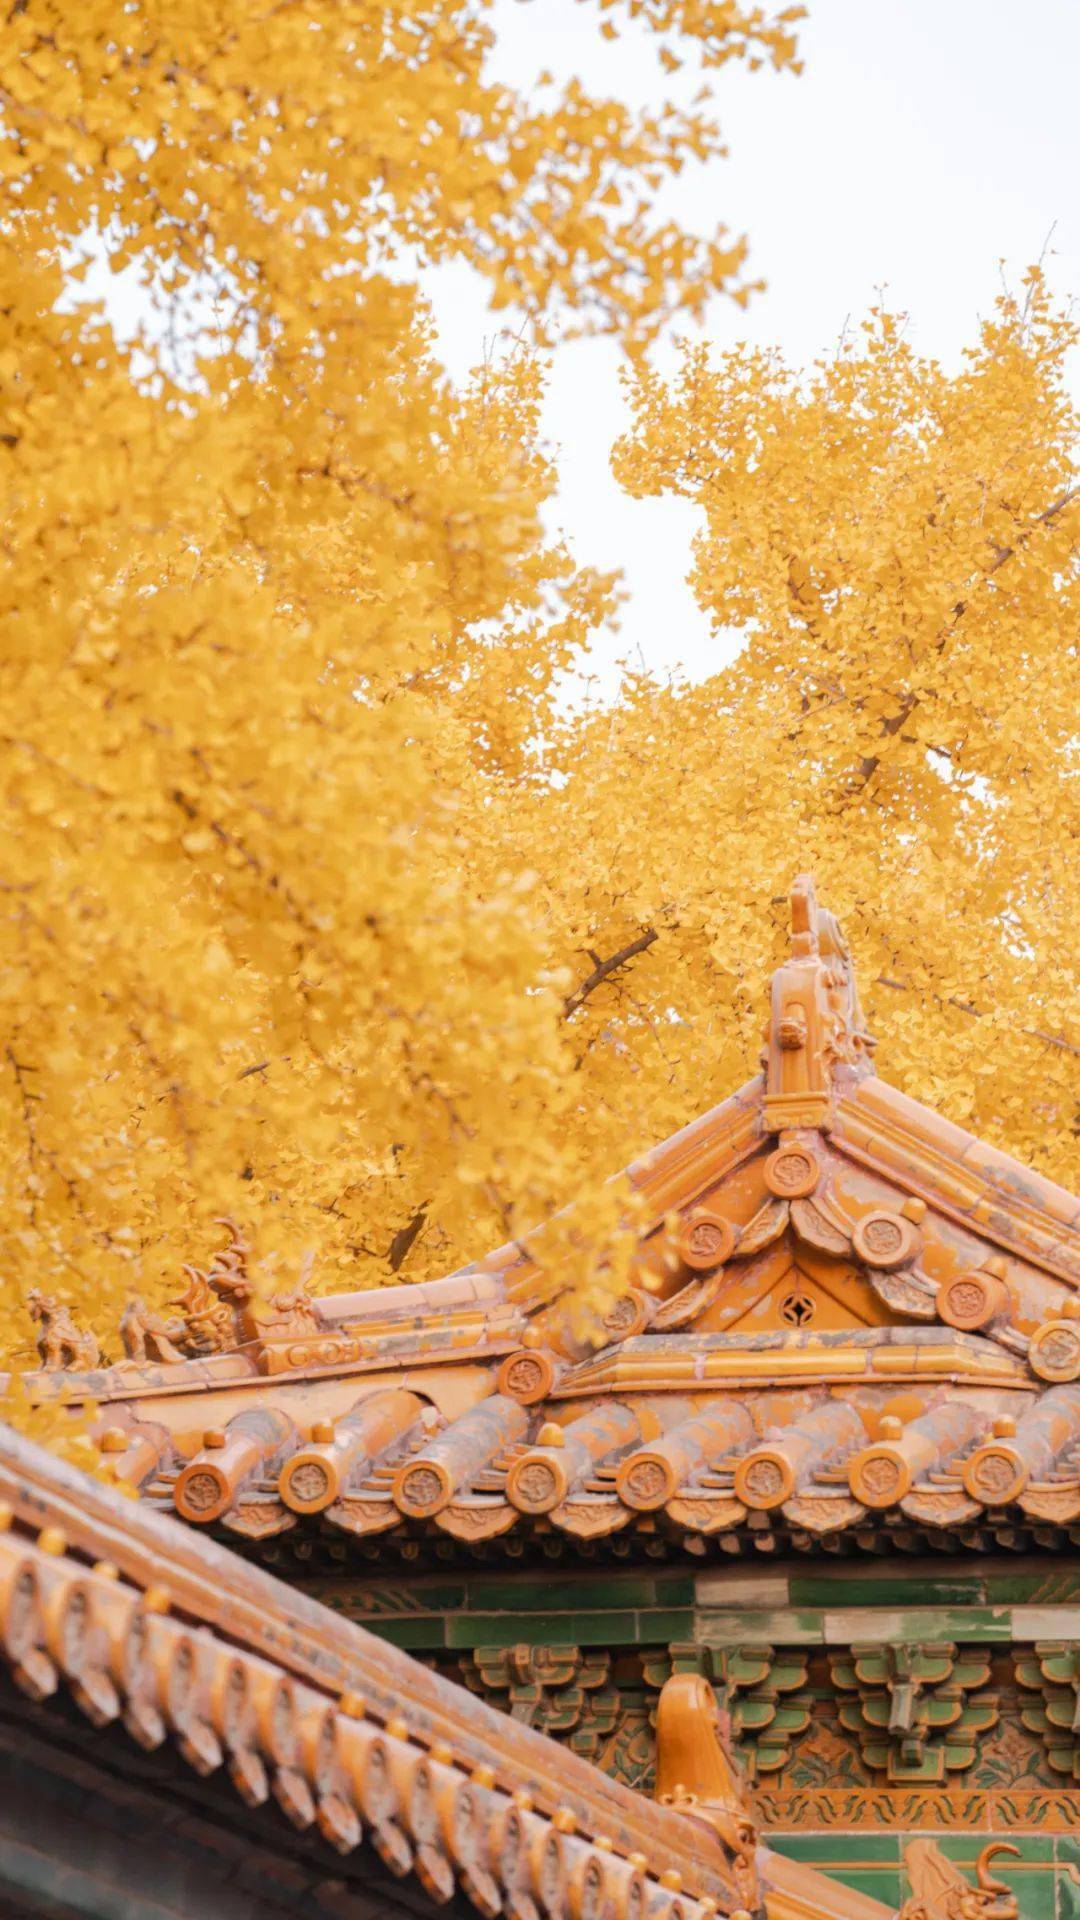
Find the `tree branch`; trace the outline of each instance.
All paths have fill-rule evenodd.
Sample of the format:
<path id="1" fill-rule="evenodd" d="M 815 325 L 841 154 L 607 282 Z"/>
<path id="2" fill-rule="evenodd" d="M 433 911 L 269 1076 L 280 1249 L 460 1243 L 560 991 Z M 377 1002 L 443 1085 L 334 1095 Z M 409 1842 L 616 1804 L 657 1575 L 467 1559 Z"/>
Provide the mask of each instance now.
<path id="1" fill-rule="evenodd" d="M 1025 1036 L 1041 1042 L 1049 1046 L 1080 1058 L 1080 1048 L 1062 1036 L 1042 1030 L 1023 1027 L 1018 1030 Z M 954 996 L 943 997 L 936 994 L 930 994 L 939 1005 L 947 1005 L 975 1019 L 984 1017 L 983 1010 Z M 884 975 L 878 975 L 875 983 L 893 990 L 910 993 L 916 991 L 909 983 Z"/>
<path id="2" fill-rule="evenodd" d="M 648 928 L 642 934 L 605 960 L 598 960 L 593 970 L 564 1001 L 563 1015 L 567 1020 L 574 1015 L 600 985 L 637 956 L 648 949 L 660 937 L 656 929 Z"/>
<path id="3" fill-rule="evenodd" d="M 949 619 L 934 643 L 934 651 L 941 655 L 968 608 L 972 592 L 994 576 L 1032 537 L 1038 528 L 1049 525 L 1080 495 L 1080 483 L 1069 487 L 1045 509 L 1036 515 L 1031 525 L 1017 534 L 1011 545 L 1002 548 L 991 542 L 994 559 L 972 583 L 965 598 L 960 599 L 954 606 Z M 920 696 L 909 691 L 902 696 L 897 713 L 886 717 L 881 723 L 881 733 L 886 736 L 896 736 L 914 709 L 920 705 Z M 862 791 L 881 763 L 882 752 L 863 758 L 847 797 Z"/>
<path id="4" fill-rule="evenodd" d="M 396 1273 L 401 1267 L 426 1223 L 427 1205 L 420 1206 L 412 1217 L 392 1238 L 387 1253 L 387 1257 L 391 1270 Z"/>

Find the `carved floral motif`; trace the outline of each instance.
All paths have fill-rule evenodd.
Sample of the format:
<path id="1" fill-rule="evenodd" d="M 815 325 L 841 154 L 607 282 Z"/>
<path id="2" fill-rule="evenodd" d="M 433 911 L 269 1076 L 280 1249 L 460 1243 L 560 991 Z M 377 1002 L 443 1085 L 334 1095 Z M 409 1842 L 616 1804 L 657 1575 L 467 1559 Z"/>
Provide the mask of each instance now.
<path id="1" fill-rule="evenodd" d="M 686 1266 L 696 1273 L 710 1272 L 729 1258 L 735 1247 L 736 1235 L 731 1223 L 722 1215 L 707 1209 L 697 1208 L 680 1223 L 675 1235 L 676 1250 Z"/>
<path id="2" fill-rule="evenodd" d="M 818 1158 L 808 1147 L 783 1147 L 768 1157 L 765 1166 L 765 1179 L 770 1191 L 779 1198 L 794 1199 L 805 1197 L 814 1191 L 820 1178 L 821 1168 Z"/>
<path id="3" fill-rule="evenodd" d="M 1028 1357 L 1032 1371 L 1040 1378 L 1052 1383 L 1067 1383 L 1080 1377 L 1080 1322 L 1073 1319 L 1049 1320 L 1037 1330 L 1031 1339 Z"/>
<path id="4" fill-rule="evenodd" d="M 855 1252 L 868 1266 L 887 1270 L 906 1265 L 912 1260 L 920 1246 L 920 1235 L 915 1226 L 901 1215 L 885 1209 L 877 1209 L 863 1216 L 854 1226 L 852 1236 Z"/>
<path id="5" fill-rule="evenodd" d="M 534 1405 L 545 1397 L 554 1382 L 555 1369 L 550 1355 L 546 1352 L 524 1349 L 507 1356 L 500 1366 L 497 1384 L 499 1392 L 517 1400 L 524 1405 Z"/>

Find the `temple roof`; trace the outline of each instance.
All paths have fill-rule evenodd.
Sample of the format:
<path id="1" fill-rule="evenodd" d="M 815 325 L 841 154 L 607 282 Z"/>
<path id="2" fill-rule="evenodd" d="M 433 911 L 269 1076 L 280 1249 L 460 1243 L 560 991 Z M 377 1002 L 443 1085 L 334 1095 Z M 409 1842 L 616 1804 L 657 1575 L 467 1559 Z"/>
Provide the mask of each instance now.
<path id="1" fill-rule="evenodd" d="M 413 1876 L 436 1906 L 461 1895 L 473 1910 L 523 1920 L 572 1912 L 585 1920 L 701 1920 L 762 1911 L 772 1920 L 888 1920 L 888 1908 L 759 1846 L 707 1684 L 692 1675 L 670 1680 L 659 1707 L 659 1804 L 612 1780 L 590 1763 L 419 1666 L 414 1660 L 245 1563 L 235 1554 L 127 1500 L 0 1425 L 0 1674 L 4 1715 L 70 1758 L 82 1749 L 92 1764 L 107 1727 L 127 1735 L 133 1786 L 147 1770 L 143 1752 L 171 1748 L 191 1771 L 247 1807 L 263 1806 L 343 1859 L 371 1847 L 393 1879 Z"/>
<path id="2" fill-rule="evenodd" d="M 255 1539 L 292 1532 L 403 1543 L 419 1535 L 472 1544 L 538 1535 L 592 1541 L 631 1529 L 695 1546 L 962 1543 L 1058 1541 L 1080 1513 L 1080 1201 L 898 1091 L 876 1074 L 844 937 L 804 877 L 793 888 L 791 955 L 774 976 L 761 1075 L 626 1170 L 635 1196 L 633 1282 L 606 1313 L 597 1347 L 573 1333 L 554 1280 L 527 1245 L 511 1245 L 441 1281 L 317 1299 L 301 1288 L 261 1304 L 247 1275 L 243 1237 L 235 1230 L 208 1272 L 192 1275 L 182 1319 L 167 1324 L 135 1302 L 124 1317 L 125 1361 L 91 1368 L 63 1314 L 44 1311 L 37 1393 L 93 1397 L 118 1474 L 192 1523 Z"/>

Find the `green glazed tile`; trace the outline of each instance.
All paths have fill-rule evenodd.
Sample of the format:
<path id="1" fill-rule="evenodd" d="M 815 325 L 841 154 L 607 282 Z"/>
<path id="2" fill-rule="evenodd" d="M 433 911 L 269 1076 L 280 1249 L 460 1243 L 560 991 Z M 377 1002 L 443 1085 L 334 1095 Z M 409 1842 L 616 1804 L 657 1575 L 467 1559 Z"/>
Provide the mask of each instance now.
<path id="1" fill-rule="evenodd" d="M 565 1611 L 620 1609 L 657 1605 L 656 1582 L 648 1576 L 631 1574 L 594 1577 L 569 1577 L 546 1574 L 540 1569 L 517 1577 L 472 1575 L 468 1581 L 467 1603 L 471 1609 L 488 1612 L 498 1611 L 555 1613 Z"/>
<path id="2" fill-rule="evenodd" d="M 839 1829 L 833 1832 L 788 1833 L 769 1831 L 768 1844 L 787 1857 L 825 1868 L 827 1863 L 837 1863 L 845 1867 L 850 1863 L 854 1871 L 868 1865 L 876 1868 L 877 1864 L 897 1870 L 900 1862 L 903 1837 L 896 1833 L 862 1830 L 847 1832 Z"/>
<path id="3" fill-rule="evenodd" d="M 339 1575 L 330 1582 L 311 1585 L 307 1590 L 323 1604 L 364 1622 L 380 1618 L 393 1618 L 416 1614 L 442 1614 L 456 1610 L 465 1604 L 466 1582 L 424 1584 L 422 1580 L 406 1584 L 400 1580 L 383 1583 L 367 1580 L 352 1583 Z"/>
<path id="4" fill-rule="evenodd" d="M 613 1647 L 636 1644 L 638 1638 L 637 1615 L 627 1612 L 597 1613 L 577 1613 L 570 1617 L 574 1630 L 570 1637 L 582 1646 L 598 1646 Z"/>
<path id="5" fill-rule="evenodd" d="M 878 1901 L 891 1908 L 895 1908 L 899 1903 L 900 1876 L 896 1869 L 884 1865 L 880 1868 L 867 1870 L 836 1868 L 834 1877 L 853 1890 Z"/>
<path id="6" fill-rule="evenodd" d="M 373 1619 L 366 1623 L 369 1631 L 392 1644 L 408 1651 L 434 1650 L 455 1644 L 447 1636 L 448 1623 L 441 1615 L 429 1618 L 415 1617 L 392 1619 Z"/>
<path id="7" fill-rule="evenodd" d="M 1080 1920 L 1080 1885 L 1068 1875 L 1059 1871 L 1055 1876 L 1056 1907 L 1055 1912 L 1055 1920 Z"/>
<path id="8" fill-rule="evenodd" d="M 636 1622 L 634 1613 L 590 1613 L 533 1614 L 511 1613 L 466 1613 L 452 1617 L 446 1621 L 446 1644 L 453 1648 L 471 1648 L 478 1645 L 507 1646 L 525 1643 L 532 1645 L 553 1645 L 608 1646 L 634 1644 Z"/>
<path id="9" fill-rule="evenodd" d="M 1080 1597 L 1080 1569 L 1045 1565 L 1034 1570 L 990 1572 L 986 1578 L 987 1599 L 993 1604 L 1072 1604 Z"/>
<path id="10" fill-rule="evenodd" d="M 975 1575 L 932 1579 L 895 1576 L 883 1574 L 846 1580 L 820 1575 L 792 1575 L 790 1581 L 791 1604 L 795 1607 L 819 1607 L 836 1610 L 867 1606 L 898 1608 L 913 1605 L 978 1605 L 986 1603 L 985 1582 Z"/>
<path id="11" fill-rule="evenodd" d="M 451 1581 L 445 1579 L 429 1580 L 422 1577 L 414 1581 L 409 1579 L 406 1591 L 413 1596 L 418 1609 L 425 1612 L 446 1612 L 462 1606 L 466 1603 L 468 1584 L 464 1577 Z"/>
<path id="12" fill-rule="evenodd" d="M 491 1646 L 507 1646 L 525 1643 L 532 1645 L 565 1645 L 574 1643 L 577 1637 L 571 1628 L 571 1615 L 557 1615 L 465 1612 L 450 1618 L 446 1623 L 446 1642 L 450 1648 L 471 1648 L 478 1645 Z"/>
<path id="13" fill-rule="evenodd" d="M 1080 1840 L 1074 1835 L 1058 1835 L 1055 1848 L 1058 1870 L 1055 1877 L 1056 1907 L 1054 1920 L 1080 1920 Z"/>
<path id="14" fill-rule="evenodd" d="M 672 1641 L 685 1641 L 694 1639 L 695 1616 L 691 1609 L 677 1610 L 664 1610 L 642 1611 L 638 1616 L 638 1630 L 636 1638 L 639 1644 L 662 1644 Z"/>
<path id="15" fill-rule="evenodd" d="M 659 1604 L 673 1606 L 694 1606 L 696 1581 L 695 1575 L 671 1574 L 660 1574 L 653 1581 L 656 1593 L 656 1599 Z"/>
<path id="16" fill-rule="evenodd" d="M 1018 1832 L 1010 1829 L 1007 1833 L 1003 1830 L 991 1837 L 1008 1841 L 1018 1849 L 1021 1857 L 1025 1862 L 1050 1867 L 1054 1861 L 1054 1845 L 1056 1836 L 1052 1833 Z M 966 1869 L 972 1867 L 986 1841 L 985 1835 L 969 1831 L 934 1836 L 944 1853 Z M 992 1869 L 996 1876 L 1000 1869 L 1003 1878 L 1012 1863 L 1004 1856 Z"/>
<path id="17" fill-rule="evenodd" d="M 747 1643 L 781 1645 L 819 1645 L 823 1643 L 823 1616 L 819 1611 L 732 1609 L 704 1609 L 699 1606 L 696 1612 L 693 1637 L 700 1644 L 720 1647 Z"/>
<path id="18" fill-rule="evenodd" d="M 861 1641 L 951 1641 L 981 1643 L 1008 1643 L 1013 1635 L 1012 1613 L 1008 1607 L 853 1607 L 831 1609 L 822 1616 L 826 1645 L 847 1645 Z"/>

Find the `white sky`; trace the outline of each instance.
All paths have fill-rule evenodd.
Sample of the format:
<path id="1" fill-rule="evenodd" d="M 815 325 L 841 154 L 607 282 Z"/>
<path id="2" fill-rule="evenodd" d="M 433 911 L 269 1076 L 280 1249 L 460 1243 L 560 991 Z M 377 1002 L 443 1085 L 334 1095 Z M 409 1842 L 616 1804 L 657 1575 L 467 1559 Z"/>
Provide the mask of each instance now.
<path id="1" fill-rule="evenodd" d="M 705 331 L 717 344 L 774 343 L 800 365 L 834 343 L 848 315 L 857 321 L 883 286 L 892 304 L 910 313 L 909 336 L 918 349 L 954 363 L 1000 288 L 1000 261 L 1014 284 L 1054 231 L 1046 264 L 1059 294 L 1080 296 L 1080 0 L 811 0 L 800 38 L 806 71 L 799 77 L 729 67 L 713 77 L 716 106 L 731 156 L 681 179 L 667 201 L 690 224 L 705 230 L 718 218 L 751 238 L 750 272 L 769 284 L 747 312 L 717 301 Z M 696 513 L 682 502 L 634 502 L 621 495 L 608 470 L 608 448 L 625 426 L 614 348 L 604 341 L 560 347 L 546 413 L 546 433 L 558 445 L 562 483 L 555 516 L 583 561 L 622 569 L 630 596 L 617 640 L 601 640 L 592 655 L 601 689 L 611 688 L 617 658 L 633 652 L 659 671 L 683 664 L 696 678 L 723 664 L 728 642 L 713 636 L 684 583 Z M 654 55 L 638 36 L 607 43 L 597 33 L 598 10 L 571 0 L 496 0 L 499 75 L 527 90 L 544 67 L 643 105 L 658 91 Z M 478 359 L 495 326 L 463 274 L 444 279 L 435 291 L 443 351 L 456 371 Z"/>

